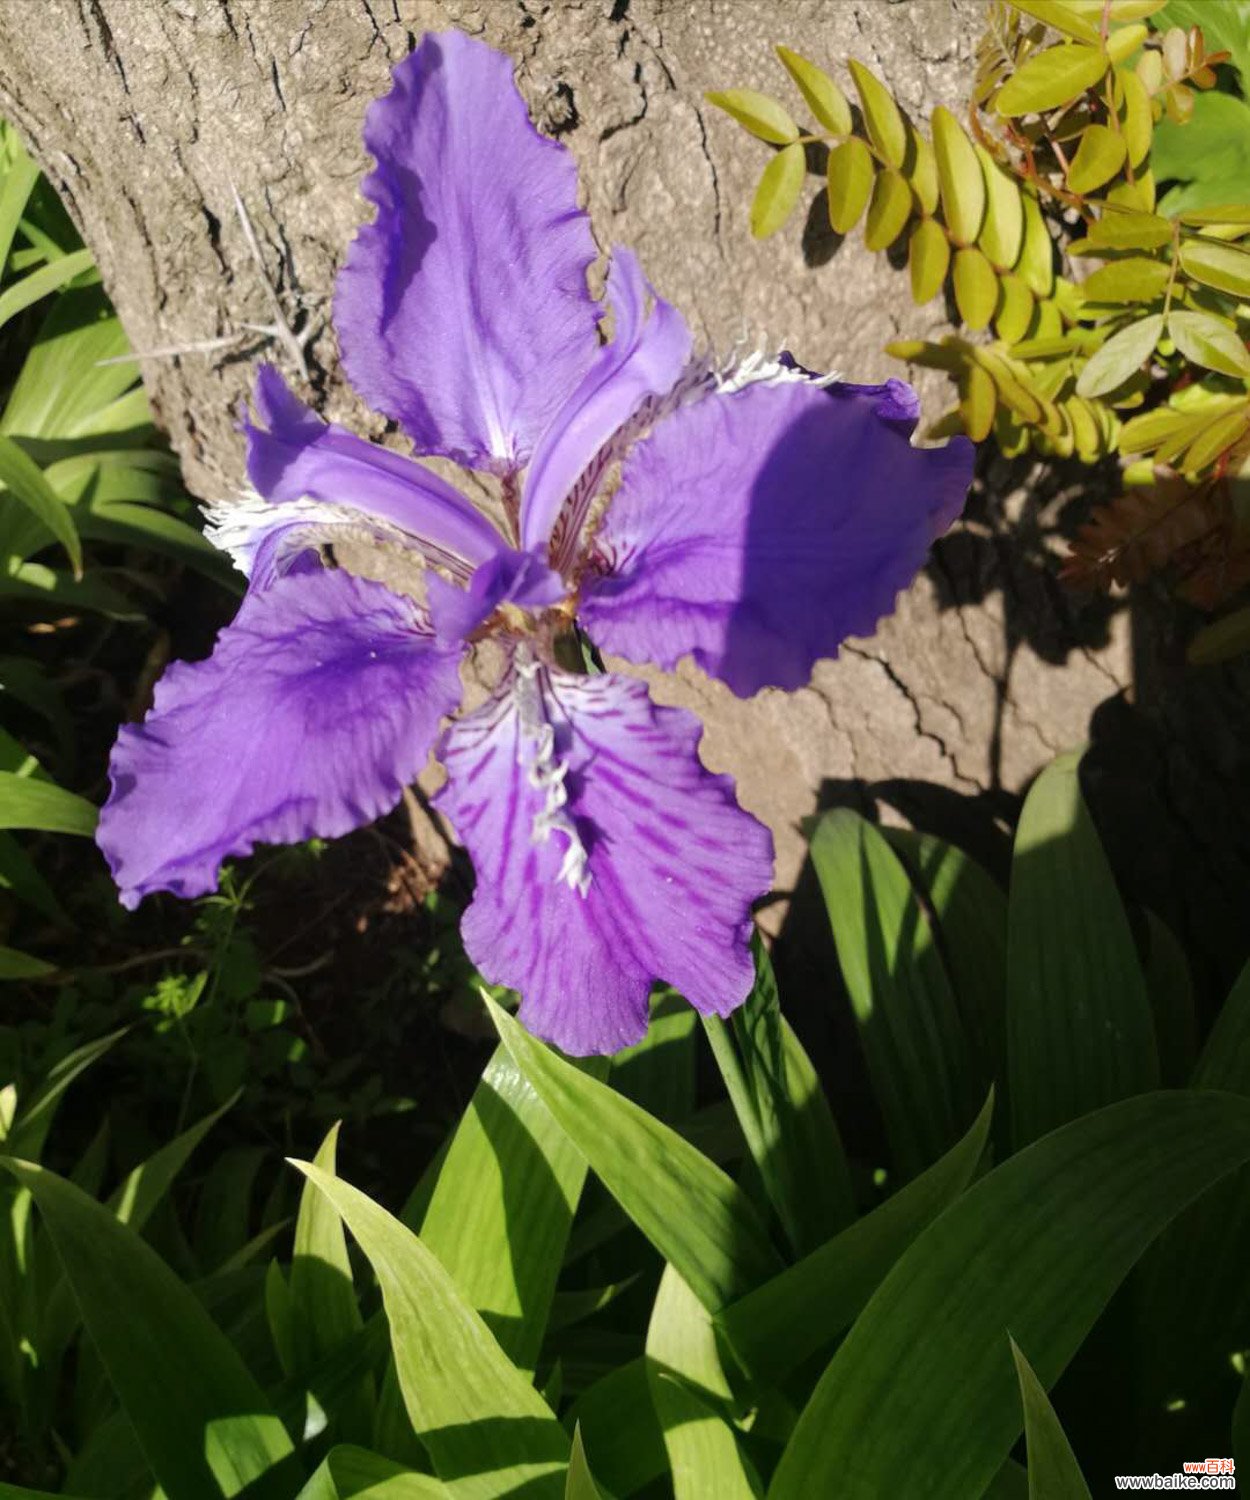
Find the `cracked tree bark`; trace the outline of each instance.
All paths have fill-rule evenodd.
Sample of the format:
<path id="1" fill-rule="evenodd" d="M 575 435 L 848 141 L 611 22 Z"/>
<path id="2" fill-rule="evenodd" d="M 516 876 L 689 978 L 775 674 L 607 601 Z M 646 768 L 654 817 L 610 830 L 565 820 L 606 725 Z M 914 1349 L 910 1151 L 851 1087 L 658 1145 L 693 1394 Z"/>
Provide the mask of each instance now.
<path id="1" fill-rule="evenodd" d="M 739 84 L 785 88 L 770 45 L 781 40 L 841 71 L 848 54 L 872 64 L 916 115 L 966 96 L 981 5 L 967 0 L 514 0 L 44 0 L 36 21 L 27 0 L 0 0 L 0 107 L 19 127 L 81 226 L 136 349 L 154 351 L 236 338 L 229 346 L 145 361 L 151 398 L 197 495 L 217 498 L 239 486 L 243 452 L 233 424 L 259 352 L 299 373 L 291 339 L 269 348 L 247 326 L 273 323 L 271 299 L 233 204 L 238 191 L 288 323 L 305 337 L 312 398 L 325 413 L 381 437 L 384 428 L 354 401 L 340 374 L 328 313 L 334 273 L 365 207 L 356 189 L 367 164 L 359 136 L 364 109 L 423 30 L 458 24 L 510 52 L 537 120 L 574 150 L 600 244 L 631 243 L 658 286 L 714 344 L 787 342 L 805 363 L 870 380 L 896 369 L 880 350 L 889 337 L 927 332 L 939 314 L 913 309 L 899 273 L 824 229 L 818 200 L 804 230 L 753 243 L 745 220 L 762 148 L 701 101 L 704 89 Z M 1090 737 L 1132 772 L 1105 800 L 1128 816 L 1107 822 L 1149 900 L 1220 948 L 1241 921 L 1235 902 L 1244 882 L 1245 693 L 1225 675 L 1184 676 L 1173 616 L 1070 599 L 1055 582 L 1056 521 L 1088 478 L 1069 475 L 1042 486 L 999 464 L 990 485 L 879 634 L 818 668 L 810 690 L 740 702 L 692 670 L 656 684 L 657 696 L 693 705 L 706 720 L 705 760 L 737 775 L 743 802 L 776 830 L 781 888 L 793 882 L 804 852 L 797 824 L 818 798 L 863 794 L 925 820 L 974 811 L 985 833 L 1052 753 Z M 1135 846 L 1144 805 L 1166 804 L 1166 829 L 1144 853 Z M 1177 907 L 1177 862 L 1202 872 L 1197 894 Z M 932 409 L 941 387 L 922 387 Z M 1128 691 L 1139 708 L 1116 708 Z"/>

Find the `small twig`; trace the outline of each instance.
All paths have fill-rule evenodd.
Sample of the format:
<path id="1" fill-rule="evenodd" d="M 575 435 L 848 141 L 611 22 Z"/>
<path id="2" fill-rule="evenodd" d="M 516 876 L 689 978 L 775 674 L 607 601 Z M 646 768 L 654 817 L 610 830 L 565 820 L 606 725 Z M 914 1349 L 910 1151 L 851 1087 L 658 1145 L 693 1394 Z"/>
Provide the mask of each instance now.
<path id="1" fill-rule="evenodd" d="M 230 184 L 237 216 L 246 241 L 256 263 L 274 315 L 274 324 L 263 327 L 253 326 L 253 331 L 269 333 L 282 345 L 297 367 L 303 380 L 307 383 L 309 375 L 305 353 L 305 347 L 311 336 L 312 324 L 298 336 L 291 327 L 284 310 L 281 298 L 268 272 L 250 216 L 233 180 Z"/>
<path id="2" fill-rule="evenodd" d="M 152 950 L 125 960 L 105 965 L 84 965 L 72 968 L 59 968 L 33 978 L 36 983 L 63 983 L 78 977 L 85 973 L 102 974 L 114 974 L 124 972 L 154 962 L 176 957 L 203 959 L 206 955 L 204 950 L 183 946 Z"/>
<path id="3" fill-rule="evenodd" d="M 244 330 L 259 331 L 244 323 L 241 331 L 220 337 L 183 344 L 165 346 L 142 351 L 136 351 L 96 361 L 95 368 L 101 368 L 152 359 L 168 358 L 190 354 L 211 352 L 237 344 L 245 337 Z"/>

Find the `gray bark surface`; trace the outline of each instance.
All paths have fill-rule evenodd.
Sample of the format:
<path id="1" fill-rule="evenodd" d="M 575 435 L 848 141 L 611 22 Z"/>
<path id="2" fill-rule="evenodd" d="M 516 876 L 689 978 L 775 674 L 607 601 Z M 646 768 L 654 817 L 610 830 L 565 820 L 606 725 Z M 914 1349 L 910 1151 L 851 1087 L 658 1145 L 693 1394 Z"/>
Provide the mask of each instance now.
<path id="1" fill-rule="evenodd" d="M 871 64 L 917 117 L 966 97 L 982 6 L 970 0 L 482 0 L 0 0 L 0 109 L 13 119 L 74 213 L 137 350 L 161 350 L 244 334 L 229 348 L 144 361 L 151 398 L 197 496 L 220 499 L 242 482 L 242 447 L 234 422 L 261 352 L 299 379 L 292 351 L 245 328 L 274 321 L 271 297 L 233 207 L 236 189 L 255 227 L 260 254 L 288 322 L 308 336 L 306 395 L 327 415 L 377 437 L 385 431 L 344 384 L 328 314 L 335 272 L 366 207 L 357 188 L 368 163 L 360 139 L 363 111 L 425 29 L 457 25 L 510 52 L 536 119 L 573 149 L 600 244 L 631 243 L 657 286 L 715 346 L 787 344 L 804 363 L 864 381 L 899 370 L 881 351 L 888 338 L 932 330 L 941 311 L 913 309 L 903 276 L 852 238 L 839 245 L 819 215 L 761 244 L 750 240 L 746 214 L 765 150 L 702 100 L 705 89 L 750 84 L 784 96 L 789 86 L 770 48 L 783 41 L 844 75 L 848 55 Z M 1201 895 L 1172 920 L 1207 930 L 1217 946 L 1237 925 L 1236 888 L 1244 889 L 1245 809 L 1229 789 L 1246 783 L 1244 694 L 1225 675 L 1184 673 L 1173 614 L 1069 597 L 1056 583 L 1057 517 L 1091 480 L 1078 470 L 1041 485 L 1024 470 L 997 464 L 989 487 L 879 632 L 818 667 L 810 689 L 741 702 L 691 669 L 656 683 L 657 697 L 694 706 L 706 722 L 705 760 L 737 775 L 742 801 L 776 831 L 779 887 L 793 883 L 804 855 L 798 822 L 817 802 L 869 791 L 883 806 L 929 821 L 970 813 L 988 837 L 1033 774 L 1057 751 L 1095 735 L 1107 763 L 1127 765 L 1109 834 L 1146 882 L 1142 891 L 1164 909 L 1179 867 L 1201 869 Z M 1145 804 L 1166 803 L 1166 833 L 1139 849 Z M 944 397 L 941 383 L 921 386 L 931 417 Z"/>

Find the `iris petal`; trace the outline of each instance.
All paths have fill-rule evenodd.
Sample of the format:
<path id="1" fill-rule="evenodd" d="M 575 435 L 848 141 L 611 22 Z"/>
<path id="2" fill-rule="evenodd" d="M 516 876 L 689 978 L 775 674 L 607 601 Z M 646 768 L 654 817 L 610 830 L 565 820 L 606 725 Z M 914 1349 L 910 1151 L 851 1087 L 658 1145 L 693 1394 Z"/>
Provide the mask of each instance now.
<path id="1" fill-rule="evenodd" d="M 833 655 L 847 636 L 870 634 L 923 564 L 932 542 L 959 514 L 972 476 L 973 448 L 964 438 L 932 450 L 910 446 L 916 406 L 901 381 L 883 387 L 819 386 L 796 371 L 780 369 L 778 375 L 678 408 L 633 450 L 596 539 L 602 567 L 585 583 L 580 617 L 603 650 L 670 668 L 689 652 L 699 665 L 744 697 L 768 685 L 792 690 L 805 684 L 816 661 Z"/>
<path id="2" fill-rule="evenodd" d="M 450 727 L 439 749 L 450 779 L 436 799 L 471 854 L 477 875 L 476 895 L 461 924 L 466 949 L 487 979 L 522 993 L 521 1019 L 530 1030 L 575 1055 L 615 1051 L 645 1034 L 651 985 L 661 979 L 675 985 L 699 1010 L 725 1015 L 745 999 L 752 985 L 750 905 L 772 882 L 772 841 L 768 831 L 738 807 L 730 778 L 707 773 L 697 755 L 702 728 L 693 714 L 652 704 L 644 684 L 615 674 L 585 677 L 523 662 L 488 703 Z"/>
<path id="3" fill-rule="evenodd" d="M 392 91 L 369 108 L 364 141 L 377 164 L 362 190 L 377 207 L 376 219 L 359 231 L 338 281 L 334 317 L 347 374 L 365 401 L 403 424 L 420 452 L 444 455 L 472 468 L 508 473 L 524 466 L 540 434 L 595 355 L 598 310 L 587 290 L 586 273 L 597 252 L 586 215 L 577 209 L 577 168 L 568 150 L 536 132 L 514 83 L 511 59 L 455 31 L 428 36 L 394 71 Z"/>
<path id="4" fill-rule="evenodd" d="M 284 843 L 343 834 L 389 811 L 424 765 L 443 716 L 459 701 L 458 650 L 443 648 L 420 629 L 414 606 L 375 583 L 328 571 L 280 580 L 267 590 L 250 594 L 206 661 L 174 664 L 157 685 L 154 707 L 141 725 L 123 726 L 109 764 L 113 791 L 101 815 L 97 839 L 128 908 L 157 889 L 192 898 L 214 889 L 222 860 L 247 853 L 259 842 Z"/>

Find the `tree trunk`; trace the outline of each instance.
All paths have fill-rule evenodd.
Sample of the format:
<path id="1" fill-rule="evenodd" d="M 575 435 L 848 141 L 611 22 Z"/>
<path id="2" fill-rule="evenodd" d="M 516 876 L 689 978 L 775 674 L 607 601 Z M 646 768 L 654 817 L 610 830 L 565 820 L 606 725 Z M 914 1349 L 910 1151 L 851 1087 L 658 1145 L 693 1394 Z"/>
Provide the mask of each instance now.
<path id="1" fill-rule="evenodd" d="M 79 223 L 144 367 L 155 410 L 181 457 L 189 487 L 202 498 L 228 496 L 243 475 L 236 415 L 258 354 L 279 361 L 324 413 L 379 437 L 383 426 L 354 400 L 341 375 L 329 316 L 334 274 L 362 214 L 362 113 L 424 30 L 457 25 L 510 52 L 537 121 L 575 151 L 600 244 L 631 243 L 658 287 L 721 350 L 737 342 L 789 345 L 804 363 L 864 381 L 898 369 L 881 351 L 888 338 L 929 332 L 937 314 L 913 308 L 901 273 L 826 230 L 819 198 L 803 232 L 794 227 L 761 244 L 750 239 L 746 213 L 765 152 L 702 99 L 705 89 L 750 84 L 783 94 L 789 87 L 770 49 L 781 41 L 842 72 L 848 55 L 870 63 L 916 116 L 967 99 L 982 8 L 975 0 L 510 0 L 41 0 L 0 0 L 0 107 L 15 121 Z M 740 701 L 691 670 L 660 684 L 657 696 L 693 705 L 706 720 L 705 759 L 737 776 L 743 802 L 775 828 L 781 887 L 794 881 L 804 852 L 797 824 L 818 799 L 864 793 L 923 821 L 973 811 L 988 830 L 1052 753 L 1090 737 L 1123 745 L 1137 779 L 1115 784 L 1167 802 L 1166 834 L 1132 862 L 1149 898 L 1218 944 L 1238 929 L 1237 884 L 1244 881 L 1245 698 L 1219 676 L 1184 676 L 1170 610 L 1135 621 L 1123 601 L 1074 601 L 1055 582 L 1057 515 L 1090 479 L 1080 470 L 1043 482 L 999 462 L 987 489 L 879 634 L 821 665 L 809 690 Z M 1178 861 L 1201 872 L 1200 894 L 1184 912 L 1177 905 Z M 1109 835 L 1140 838 L 1141 807 L 1133 804 Z M 276 339 L 248 328 L 278 320 L 299 336 Z M 1130 689 L 1146 714 L 1112 707 Z M 236 193 L 256 234 L 253 249 L 236 206 Z M 931 416 L 943 388 L 923 386 Z"/>

